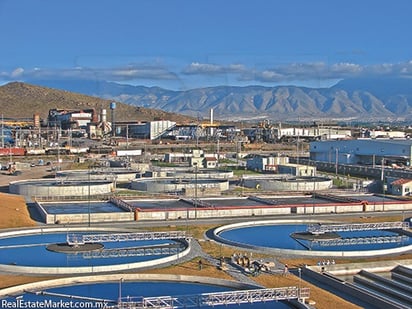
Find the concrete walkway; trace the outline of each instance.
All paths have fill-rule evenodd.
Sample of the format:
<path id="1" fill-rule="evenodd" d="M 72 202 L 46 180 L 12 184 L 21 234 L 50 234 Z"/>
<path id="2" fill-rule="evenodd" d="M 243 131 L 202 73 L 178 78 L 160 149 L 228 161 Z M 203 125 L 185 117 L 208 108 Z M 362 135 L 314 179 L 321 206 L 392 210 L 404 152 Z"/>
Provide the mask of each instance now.
<path id="1" fill-rule="evenodd" d="M 189 253 L 185 256 L 177 259 L 173 262 L 164 263 L 149 267 L 143 269 L 153 269 L 165 267 L 173 265 L 179 264 L 190 261 L 197 258 L 202 259 L 207 262 L 207 263 L 216 267 L 219 267 L 220 263 L 218 259 L 213 257 L 210 255 L 205 253 L 202 249 L 198 241 L 192 238 L 190 241 L 190 247 L 191 249 Z M 226 268 L 224 271 L 230 275 L 233 279 L 239 282 L 253 286 L 257 288 L 265 288 L 254 281 L 246 275 L 239 269 L 229 264 L 225 264 Z"/>
<path id="2" fill-rule="evenodd" d="M 265 288 L 260 285 L 246 275 L 239 269 L 235 267 L 229 263 L 226 263 L 224 271 L 237 281 L 254 286 L 257 288 Z M 210 264 L 216 267 L 220 267 L 220 263 L 219 259 L 215 258 L 210 255 L 205 253 L 202 249 L 198 241 L 193 239 L 191 242 L 192 249 L 190 254 L 188 256 L 193 253 L 193 258 L 198 257 L 205 260 Z"/>

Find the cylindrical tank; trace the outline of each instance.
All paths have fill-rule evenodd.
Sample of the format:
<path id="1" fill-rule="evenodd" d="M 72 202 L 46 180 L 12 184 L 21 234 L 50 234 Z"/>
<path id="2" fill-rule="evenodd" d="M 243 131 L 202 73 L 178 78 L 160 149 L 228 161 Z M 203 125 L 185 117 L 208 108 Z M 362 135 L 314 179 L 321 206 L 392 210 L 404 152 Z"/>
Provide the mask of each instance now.
<path id="1" fill-rule="evenodd" d="M 34 125 L 34 127 L 39 128 L 40 126 L 40 114 L 37 113 L 33 115 Z"/>
<path id="2" fill-rule="evenodd" d="M 106 121 L 107 123 L 107 113 L 106 109 L 102 109 L 101 116 L 101 122 L 105 123 Z"/>

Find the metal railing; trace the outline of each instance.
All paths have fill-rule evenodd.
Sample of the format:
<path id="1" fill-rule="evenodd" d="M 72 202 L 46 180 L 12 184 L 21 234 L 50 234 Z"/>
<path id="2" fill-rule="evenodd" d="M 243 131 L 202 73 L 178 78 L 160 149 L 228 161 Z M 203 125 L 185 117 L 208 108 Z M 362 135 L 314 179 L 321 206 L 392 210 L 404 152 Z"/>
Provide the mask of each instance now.
<path id="1" fill-rule="evenodd" d="M 324 247 L 329 246 L 333 246 L 356 245 L 373 244 L 396 243 L 400 243 L 408 241 L 409 237 L 405 236 L 379 236 L 377 237 L 363 237 L 349 238 L 322 240 L 314 240 L 310 243 L 314 243 Z"/>
<path id="2" fill-rule="evenodd" d="M 338 224 L 331 224 L 319 225 L 321 224 L 310 225 L 307 227 L 307 231 L 313 234 L 321 234 L 329 232 L 346 232 L 361 231 L 380 230 L 384 230 L 401 229 L 405 230 L 409 229 L 409 222 L 380 222 L 378 223 L 360 223 Z"/>
<path id="3" fill-rule="evenodd" d="M 125 257 L 142 256 L 151 256 L 170 255 L 174 255 L 179 253 L 186 247 L 181 244 L 164 244 L 166 245 L 149 246 L 137 247 L 121 248 L 109 249 L 105 249 L 97 251 L 92 251 L 82 252 L 81 255 L 84 259 L 109 258 Z"/>
<path id="4" fill-rule="evenodd" d="M 109 242 L 133 241 L 150 240 L 180 239 L 186 238 L 186 231 L 170 231 L 168 232 L 149 232 L 127 233 L 93 234 L 85 234 L 71 233 L 67 234 L 66 239 L 68 245 L 82 245 L 86 243 Z"/>
<path id="5" fill-rule="evenodd" d="M 241 290 L 222 292 L 207 293 L 195 295 L 171 296 L 149 297 L 136 300 L 129 298 L 119 300 L 118 304 L 105 307 L 110 309 L 133 308 L 188 308 L 205 306 L 230 305 L 234 304 L 238 305 L 248 303 L 255 303 L 275 301 L 290 300 L 294 299 L 303 300 L 310 297 L 310 288 L 286 287 L 281 288 L 260 289 L 248 290 Z"/>

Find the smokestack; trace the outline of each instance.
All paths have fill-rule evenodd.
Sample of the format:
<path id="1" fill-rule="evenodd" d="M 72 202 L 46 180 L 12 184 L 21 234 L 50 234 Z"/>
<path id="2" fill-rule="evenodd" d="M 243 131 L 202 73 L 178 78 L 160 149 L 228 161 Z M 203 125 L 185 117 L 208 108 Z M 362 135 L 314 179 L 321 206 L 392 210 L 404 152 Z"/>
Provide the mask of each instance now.
<path id="1" fill-rule="evenodd" d="M 116 133 L 115 128 L 116 130 L 115 123 L 115 114 L 116 104 L 115 102 L 111 102 L 110 104 L 110 108 L 112 111 L 112 136 L 115 136 Z"/>
<path id="2" fill-rule="evenodd" d="M 211 108 L 210 111 L 210 124 L 213 125 L 213 108 Z"/>
<path id="3" fill-rule="evenodd" d="M 106 109 L 102 109 L 101 116 L 101 122 L 107 122 L 107 113 Z"/>

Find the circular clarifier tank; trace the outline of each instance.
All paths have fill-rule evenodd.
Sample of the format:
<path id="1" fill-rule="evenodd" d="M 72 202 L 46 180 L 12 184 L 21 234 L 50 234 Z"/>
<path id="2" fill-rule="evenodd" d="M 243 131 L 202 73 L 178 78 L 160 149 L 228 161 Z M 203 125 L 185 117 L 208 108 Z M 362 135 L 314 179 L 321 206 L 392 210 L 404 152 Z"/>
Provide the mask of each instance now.
<path id="1" fill-rule="evenodd" d="M 210 190 L 212 189 L 219 192 L 229 190 L 229 181 L 226 179 L 196 179 L 190 178 L 186 179 L 166 178 L 141 178 L 143 179 L 138 179 L 131 182 L 131 189 L 140 191 L 156 193 L 163 192 L 188 192 L 188 190 L 193 190 L 198 189 L 199 195 L 201 195 L 203 191 Z"/>
<path id="2" fill-rule="evenodd" d="M 86 197 L 92 195 L 107 194 L 112 192 L 114 188 L 113 182 L 110 180 L 97 180 L 89 181 L 73 180 L 73 181 L 61 179 L 33 179 L 31 180 L 14 181 L 9 184 L 9 189 L 10 193 L 27 196 L 27 197 L 38 196 L 82 196 Z"/>
<path id="3" fill-rule="evenodd" d="M 116 181 L 119 183 L 124 182 L 128 182 L 136 178 L 136 175 L 139 174 L 139 171 L 130 169 L 122 168 L 115 168 L 101 167 L 101 168 L 89 170 L 68 170 L 58 171 L 56 174 L 56 178 L 68 180 L 79 180 L 83 181 L 96 180 L 105 180 Z"/>
<path id="4" fill-rule="evenodd" d="M 172 262 L 188 254 L 190 250 L 189 241 L 185 239 L 143 239 L 131 237 L 136 234 L 117 230 L 78 230 L 58 228 L 50 229 L 35 229 L 3 233 L 0 234 L 0 270 L 29 274 L 60 274 L 93 273 L 116 271 L 146 267 L 152 267 L 163 263 Z"/>
<path id="5" fill-rule="evenodd" d="M 126 307 L 127 302 L 142 302 L 143 298 L 162 297 L 173 297 L 182 303 L 187 303 L 188 307 L 192 307 L 191 300 L 196 299 L 206 299 L 199 296 L 209 293 L 222 293 L 240 290 L 253 290 L 259 287 L 234 281 L 195 276 L 181 276 L 149 274 L 120 274 L 122 275 L 85 276 L 43 281 L 14 287 L 0 291 L 0 298 L 7 296 L 3 300 L 15 304 L 18 300 L 22 303 L 32 302 L 42 303 L 47 301 L 56 303 L 70 301 L 76 304 L 79 308 L 87 303 L 92 304 L 97 308 L 101 305 L 112 306 L 118 304 L 120 300 Z M 281 309 L 290 307 L 284 302 L 267 301 L 261 302 L 220 306 L 216 304 L 209 306 L 201 305 L 205 308 L 271 308 Z"/>
<path id="6" fill-rule="evenodd" d="M 396 230 L 372 230 L 328 232 L 322 233 L 313 233 L 308 231 L 309 226 L 313 226 L 309 220 L 299 222 L 286 220 L 280 221 L 271 221 L 260 221 L 240 223 L 223 226 L 215 229 L 208 232 L 207 235 L 219 242 L 233 246 L 246 248 L 267 253 L 278 254 L 286 254 L 300 256 L 320 256 L 343 257 L 368 256 L 377 256 L 393 254 L 399 254 L 412 250 L 412 241 L 408 231 Z M 314 226 L 319 222 L 313 222 Z"/>

